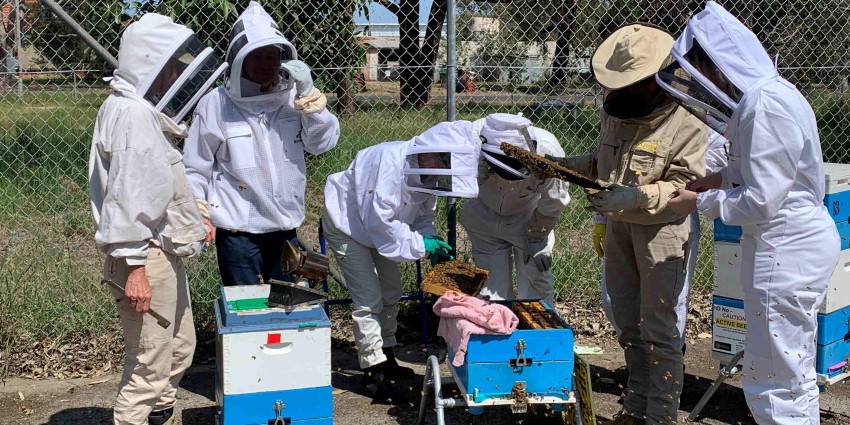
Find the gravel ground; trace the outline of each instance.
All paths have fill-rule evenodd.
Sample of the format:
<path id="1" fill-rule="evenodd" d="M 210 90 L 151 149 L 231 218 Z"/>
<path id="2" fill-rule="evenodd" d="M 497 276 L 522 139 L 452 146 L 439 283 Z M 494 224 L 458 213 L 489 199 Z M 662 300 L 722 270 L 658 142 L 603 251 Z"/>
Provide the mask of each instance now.
<path id="1" fill-rule="evenodd" d="M 0 424 L 110 424 L 111 407 L 119 375 L 114 373 L 99 379 L 37 380 L 10 379 L 0 389 Z M 334 408 L 336 423 L 348 425 L 413 424 L 416 420 L 421 382 L 427 352 L 420 344 L 408 344 L 400 349 L 398 357 L 416 370 L 420 378 L 403 384 L 413 403 L 403 406 L 390 406 L 371 403 L 370 399 L 360 394 L 358 388 L 360 376 L 354 354 L 346 342 L 336 340 L 333 356 Z M 215 407 L 213 381 L 215 370 L 213 352 L 208 342 L 200 347 L 196 362 L 183 379 L 175 424 L 210 424 L 214 422 Z M 621 350 L 608 339 L 580 339 L 579 344 L 602 346 L 604 354 L 587 356 L 593 378 L 593 405 L 598 419 L 608 419 L 621 408 L 618 401 L 622 388 L 620 383 L 625 377 Z M 709 359 L 710 337 L 691 341 L 687 349 L 685 390 L 682 396 L 680 418 L 684 418 L 700 399 L 717 375 L 717 362 Z M 707 424 L 752 424 L 740 387 L 740 377 L 735 377 L 725 382 L 705 409 L 698 423 Z M 532 424 L 561 423 L 556 417 L 549 417 L 543 412 L 533 412 L 523 415 L 513 415 L 508 408 L 491 408 L 479 417 L 474 417 L 461 408 L 447 410 L 447 424 Z M 822 425 L 850 424 L 850 384 L 842 383 L 829 388 L 821 397 Z M 444 347 L 431 345 L 435 354 L 444 355 Z M 426 423 L 436 423 L 432 410 Z"/>

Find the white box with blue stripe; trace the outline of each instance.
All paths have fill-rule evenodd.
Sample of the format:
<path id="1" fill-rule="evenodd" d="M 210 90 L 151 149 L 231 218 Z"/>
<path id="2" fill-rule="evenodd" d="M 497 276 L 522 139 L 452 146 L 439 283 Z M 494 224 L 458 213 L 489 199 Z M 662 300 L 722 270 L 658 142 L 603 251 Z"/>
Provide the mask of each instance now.
<path id="1" fill-rule="evenodd" d="M 222 296 L 215 303 L 217 343 L 216 399 L 218 407 L 217 421 L 221 425 L 266 425 L 279 420 L 287 424 L 329 425 L 333 423 L 333 406 L 331 380 L 331 335 L 330 322 L 321 305 L 294 309 L 270 308 L 265 305 L 270 291 L 269 285 L 222 287 Z"/>
<path id="2" fill-rule="evenodd" d="M 817 347 L 815 367 L 819 384 L 834 383 L 844 379 L 850 376 L 850 318 L 850 306 L 829 314 L 817 314 L 818 329 L 816 340 Z M 731 360 L 732 356 L 740 350 L 744 349 L 746 341 L 746 319 L 744 309 L 744 301 L 716 296 L 713 299 L 712 328 L 712 357 L 725 364 Z"/>
<path id="3" fill-rule="evenodd" d="M 468 405 L 472 408 L 476 406 L 497 405 L 511 397 L 511 393 L 517 383 L 523 383 L 526 394 L 550 405 L 553 409 L 560 410 L 568 403 L 575 402 L 573 390 L 574 355 L 574 335 L 572 330 L 545 302 L 533 301 L 542 305 L 558 322 L 560 328 L 528 329 L 517 329 L 510 335 L 472 335 L 468 344 L 465 362 L 461 367 L 454 367 L 449 360 L 449 369 L 460 389 L 466 396 Z M 449 347 L 448 359 L 454 358 L 455 352 Z M 509 306 L 519 301 L 499 301 Z"/>

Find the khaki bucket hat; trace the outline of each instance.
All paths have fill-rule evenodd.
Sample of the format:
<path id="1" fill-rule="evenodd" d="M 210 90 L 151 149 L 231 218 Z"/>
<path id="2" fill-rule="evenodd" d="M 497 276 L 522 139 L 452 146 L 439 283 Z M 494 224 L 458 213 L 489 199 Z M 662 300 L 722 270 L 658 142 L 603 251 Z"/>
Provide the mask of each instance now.
<path id="1" fill-rule="evenodd" d="M 653 25 L 641 23 L 634 23 L 622 26 L 601 43 L 592 56 L 592 72 L 597 82 L 606 89 L 615 90 L 624 88 L 652 76 L 662 69 L 670 53 L 675 40 L 670 33 Z"/>

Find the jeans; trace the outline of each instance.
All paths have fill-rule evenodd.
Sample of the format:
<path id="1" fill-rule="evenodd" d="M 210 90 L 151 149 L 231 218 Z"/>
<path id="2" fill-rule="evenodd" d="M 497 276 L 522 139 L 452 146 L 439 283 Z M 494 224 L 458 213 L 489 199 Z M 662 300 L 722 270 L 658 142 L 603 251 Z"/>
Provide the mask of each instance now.
<path id="1" fill-rule="evenodd" d="M 281 257 L 285 241 L 295 241 L 297 232 L 293 229 L 259 234 L 255 234 L 218 228 L 216 232 L 216 245 L 220 275 L 224 286 L 263 284 L 270 279 L 283 280 L 288 280 L 288 276 L 284 274 L 281 268 Z"/>

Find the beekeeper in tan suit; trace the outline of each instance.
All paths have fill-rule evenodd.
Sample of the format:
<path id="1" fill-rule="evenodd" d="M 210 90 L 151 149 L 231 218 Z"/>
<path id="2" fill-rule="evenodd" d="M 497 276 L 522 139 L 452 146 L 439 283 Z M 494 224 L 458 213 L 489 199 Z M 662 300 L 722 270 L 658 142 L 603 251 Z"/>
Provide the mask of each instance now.
<path id="1" fill-rule="evenodd" d="M 612 186 L 612 190 L 587 195 L 593 210 L 607 217 L 604 247 L 606 277 L 615 323 L 622 330 L 619 341 L 624 350 L 629 376 L 623 411 L 609 423 L 618 425 L 675 424 L 683 380 L 683 335 L 677 326 L 677 301 L 683 289 L 689 240 L 689 218 L 668 209 L 665 202 L 688 182 L 704 175 L 704 156 L 707 144 L 707 130 L 704 124 L 675 103 L 656 83 L 654 76 L 663 66 L 674 40 L 666 31 L 644 24 L 630 24 L 619 29 L 602 43 L 592 57 L 592 69 L 596 81 L 606 89 L 601 116 L 601 128 L 596 151 L 590 155 L 558 159 L 563 165 Z"/>
<path id="2" fill-rule="evenodd" d="M 192 362 L 196 340 L 186 272 L 181 259 L 197 255 L 202 250 L 202 241 L 210 241 L 211 229 L 204 225 L 204 214 L 197 206 L 175 140 L 186 136 L 187 128 L 182 122 L 202 95 L 227 68 L 226 64 L 189 29 L 162 15 L 149 12 L 124 30 L 119 48 L 118 66 L 110 83 L 112 91 L 100 108 L 95 125 L 89 163 L 90 200 L 96 229 L 95 237 L 98 248 L 105 254 L 104 277 L 124 287 L 124 292 L 112 289 L 123 331 L 125 356 L 124 369 L 112 418 L 116 425 L 165 425 L 172 418 L 179 381 Z M 147 311 L 152 309 L 172 323 L 163 329 Z"/>

